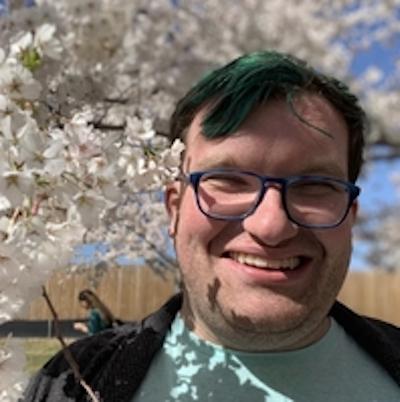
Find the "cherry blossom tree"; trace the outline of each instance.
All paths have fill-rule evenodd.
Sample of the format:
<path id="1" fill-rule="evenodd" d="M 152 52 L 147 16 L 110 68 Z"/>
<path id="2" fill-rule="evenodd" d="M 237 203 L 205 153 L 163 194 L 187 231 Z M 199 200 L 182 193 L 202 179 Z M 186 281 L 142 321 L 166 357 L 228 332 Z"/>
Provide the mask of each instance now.
<path id="1" fill-rule="evenodd" d="M 392 73 L 385 74 L 373 64 L 360 76 L 353 76 L 351 67 L 356 53 L 373 46 L 384 46 L 398 40 L 400 0 L 320 0 L 286 1 L 284 8 L 280 0 L 172 0 L 162 2 L 158 0 L 37 0 L 35 7 L 21 7 L 21 2 L 8 2 L 8 8 L 0 20 L 0 324 L 17 316 L 26 304 L 39 294 L 41 285 L 53 270 L 69 267 L 77 245 L 91 242 L 105 245 L 104 260 L 116 261 L 120 258 L 141 258 L 160 273 L 175 267 L 164 228 L 166 221 L 160 190 L 165 183 L 177 174 L 183 146 L 179 141 L 170 146 L 166 138 L 169 117 L 177 98 L 205 71 L 245 52 L 269 48 L 289 52 L 309 61 L 314 65 L 345 80 L 359 96 L 372 117 L 371 143 L 388 144 L 395 153 L 400 149 L 398 111 L 400 60 L 394 60 Z M 10 341 L 0 346 L 0 401 L 15 401 L 23 386 L 23 355 Z"/>

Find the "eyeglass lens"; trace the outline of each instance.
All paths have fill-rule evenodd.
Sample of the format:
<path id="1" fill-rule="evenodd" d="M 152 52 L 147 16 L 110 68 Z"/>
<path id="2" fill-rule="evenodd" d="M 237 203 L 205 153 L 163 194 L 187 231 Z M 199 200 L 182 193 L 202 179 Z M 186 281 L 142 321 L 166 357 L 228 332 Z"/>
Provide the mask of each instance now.
<path id="1" fill-rule="evenodd" d="M 340 221 L 347 212 L 349 201 L 349 193 L 344 183 L 315 178 L 295 179 L 287 183 L 285 191 L 281 191 L 286 212 L 291 220 L 301 225 L 333 225 Z M 251 213 L 259 201 L 263 190 L 263 182 L 261 177 L 243 172 L 207 172 L 201 176 L 198 189 L 198 200 L 201 210 L 206 214 L 213 217 L 230 219 Z"/>

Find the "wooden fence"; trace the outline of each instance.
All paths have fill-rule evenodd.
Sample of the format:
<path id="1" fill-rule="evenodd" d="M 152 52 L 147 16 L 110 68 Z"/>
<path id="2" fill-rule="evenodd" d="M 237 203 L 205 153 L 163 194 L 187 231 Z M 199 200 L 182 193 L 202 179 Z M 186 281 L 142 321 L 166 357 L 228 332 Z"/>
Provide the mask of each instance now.
<path id="1" fill-rule="evenodd" d="M 176 285 L 172 274 L 167 275 L 164 279 L 148 268 L 140 267 L 118 267 L 107 270 L 99 280 L 99 285 L 94 289 L 91 285 L 90 279 L 86 274 L 67 274 L 60 272 L 55 273 L 47 283 L 46 288 L 60 319 L 73 319 L 86 317 L 87 312 L 79 306 L 78 293 L 85 288 L 92 288 L 100 298 L 118 318 L 126 320 L 136 320 L 141 318 L 158 308 L 176 291 Z M 51 319 L 48 307 L 41 296 L 31 304 L 26 318 L 33 320 L 44 320 Z"/>
<path id="2" fill-rule="evenodd" d="M 124 267 L 111 269 L 100 279 L 99 286 L 95 290 L 100 297 L 119 318 L 127 320 L 135 320 L 143 317 L 163 304 L 169 296 L 176 292 L 176 286 L 172 275 L 167 276 L 166 281 L 149 269 L 141 267 Z M 376 271 L 370 272 L 351 272 L 348 276 L 340 294 L 339 299 L 358 312 L 400 325 L 400 274 L 392 274 Z M 86 313 L 79 305 L 77 298 L 79 291 L 89 286 L 89 282 L 86 276 L 81 274 L 75 274 L 68 276 L 62 273 L 56 273 L 48 282 L 46 287 L 61 319 L 75 319 L 85 317 Z M 34 320 L 42 320 L 51 319 L 48 309 L 41 297 L 30 306 L 27 318 Z"/>
<path id="3" fill-rule="evenodd" d="M 369 272 L 351 272 L 348 276 L 340 294 L 339 299 L 358 312 L 373 317 L 382 319 L 400 326 L 400 273 L 388 273 L 381 271 L 373 271 Z"/>

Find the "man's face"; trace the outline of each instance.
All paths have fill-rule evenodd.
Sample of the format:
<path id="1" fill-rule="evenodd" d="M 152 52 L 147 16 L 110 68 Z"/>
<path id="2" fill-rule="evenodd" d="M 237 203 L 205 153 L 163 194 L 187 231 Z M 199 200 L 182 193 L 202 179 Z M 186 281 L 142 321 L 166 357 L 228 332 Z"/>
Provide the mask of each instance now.
<path id="1" fill-rule="evenodd" d="M 269 188 L 257 210 L 242 221 L 222 221 L 208 218 L 197 208 L 193 187 L 176 182 L 167 189 L 166 201 L 171 220 L 170 232 L 174 238 L 184 286 L 184 303 L 182 311 L 186 321 L 200 337 L 235 349 L 250 350 L 281 350 L 301 347 L 320 338 L 329 326 L 327 314 L 337 295 L 346 274 L 351 251 L 351 232 L 356 210 L 355 203 L 344 222 L 337 228 L 313 230 L 302 228 L 289 221 L 283 208 L 279 188 Z M 324 98 L 307 93 L 295 101 L 295 109 L 308 123 L 330 133 L 330 137 L 301 122 L 292 112 L 284 100 L 272 101 L 255 109 L 235 133 L 222 139 L 208 140 L 201 133 L 202 111 L 195 117 L 188 131 L 183 169 L 185 173 L 222 167 L 235 168 L 273 177 L 284 177 L 296 175 L 322 175 L 348 180 L 347 155 L 347 126 L 341 116 Z M 261 259 L 268 269 L 257 267 L 257 259 Z M 284 269 L 293 264 L 294 269 Z"/>

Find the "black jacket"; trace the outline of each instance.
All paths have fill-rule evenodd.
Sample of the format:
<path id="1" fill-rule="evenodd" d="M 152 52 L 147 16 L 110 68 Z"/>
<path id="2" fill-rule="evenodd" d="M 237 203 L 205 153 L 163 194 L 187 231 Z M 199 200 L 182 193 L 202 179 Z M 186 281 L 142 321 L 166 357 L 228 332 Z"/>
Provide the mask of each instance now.
<path id="1" fill-rule="evenodd" d="M 70 349 L 79 365 L 81 374 L 87 383 L 101 396 L 100 400 L 106 402 L 130 402 L 143 379 L 150 365 L 153 358 L 162 346 L 164 338 L 176 314 L 181 307 L 182 299 L 181 295 L 176 295 L 167 302 L 160 310 L 146 318 L 141 323 L 127 324 L 80 340 L 70 345 Z M 330 312 L 332 316 L 358 344 L 368 352 L 388 373 L 400 387 L 400 328 L 381 321 L 359 316 L 337 301 Z M 75 379 L 70 367 L 60 352 L 47 363 L 33 379 L 25 392 L 24 402 L 45 402 L 90 401 L 83 388 Z"/>

